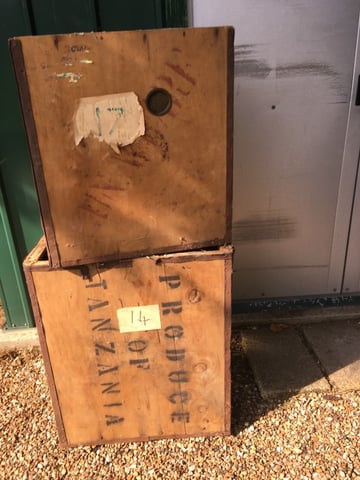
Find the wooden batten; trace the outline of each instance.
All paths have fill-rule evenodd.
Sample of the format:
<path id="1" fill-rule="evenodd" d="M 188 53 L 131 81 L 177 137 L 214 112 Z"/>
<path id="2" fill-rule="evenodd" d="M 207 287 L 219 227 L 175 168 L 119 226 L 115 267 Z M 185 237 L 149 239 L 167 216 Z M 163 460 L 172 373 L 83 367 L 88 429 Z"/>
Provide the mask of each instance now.
<path id="1" fill-rule="evenodd" d="M 52 265 L 66 267 L 148 255 L 155 253 L 176 252 L 231 243 L 233 95 L 233 29 L 229 27 L 206 28 L 172 29 L 20 37 L 11 40 L 10 45 L 26 127 L 45 233 L 49 250 L 49 260 Z"/>
<path id="2" fill-rule="evenodd" d="M 46 258 L 45 244 L 43 240 L 24 261 L 24 269 L 39 333 L 61 444 L 67 446 L 207 435 L 230 433 L 230 352 L 232 247 L 222 247 L 218 249 L 138 258 L 106 265 L 93 265 L 68 269 L 53 269 Z"/>

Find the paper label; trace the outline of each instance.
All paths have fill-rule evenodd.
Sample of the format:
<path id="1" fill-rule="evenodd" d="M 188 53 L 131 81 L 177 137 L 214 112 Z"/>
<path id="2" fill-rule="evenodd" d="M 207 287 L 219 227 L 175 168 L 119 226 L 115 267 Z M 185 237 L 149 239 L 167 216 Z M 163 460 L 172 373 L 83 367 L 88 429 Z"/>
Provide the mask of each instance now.
<path id="1" fill-rule="evenodd" d="M 119 323 L 119 328 L 121 333 L 143 331 L 161 329 L 161 322 L 159 305 L 147 305 L 145 306 L 125 307 L 117 310 L 117 316 Z"/>
<path id="2" fill-rule="evenodd" d="M 74 139 L 77 146 L 82 139 L 92 135 L 100 141 L 106 142 L 115 152 L 120 153 L 119 147 L 125 146 L 131 144 L 139 137 L 145 134 L 144 113 L 137 96 L 134 92 L 129 92 L 125 93 L 115 94 L 95 97 L 87 97 L 81 98 L 78 105 L 73 119 Z"/>

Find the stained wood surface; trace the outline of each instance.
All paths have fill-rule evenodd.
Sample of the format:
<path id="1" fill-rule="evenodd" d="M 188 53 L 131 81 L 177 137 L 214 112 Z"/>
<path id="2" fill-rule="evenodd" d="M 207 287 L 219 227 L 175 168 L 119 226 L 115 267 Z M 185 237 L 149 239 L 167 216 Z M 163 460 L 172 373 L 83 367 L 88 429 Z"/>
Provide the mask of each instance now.
<path id="1" fill-rule="evenodd" d="M 38 325 L 45 340 L 42 347 L 48 362 L 49 382 L 52 389 L 59 431 L 65 445 L 94 444 L 121 441 L 230 433 L 230 289 L 232 250 L 228 247 L 212 252 L 200 252 L 198 261 L 193 251 L 192 257 L 176 254 L 172 256 L 135 259 L 109 268 L 90 266 L 87 271 L 78 269 L 44 270 L 44 261 L 36 262 L 34 253 L 24 263 Z M 146 330 L 146 320 L 143 331 L 120 333 L 117 311 L 124 307 L 139 307 L 148 305 L 159 305 L 161 326 L 155 330 Z M 134 316 L 134 323 L 144 322 L 144 317 Z"/>
<path id="2" fill-rule="evenodd" d="M 172 251 L 178 251 L 231 242 L 233 61 L 233 29 L 229 27 L 215 28 L 181 29 L 23 37 L 11 40 L 10 44 L 18 82 L 46 235 L 52 264 L 65 266 Z M 73 118 L 81 98 L 120 94 L 126 92 L 135 92 L 145 112 L 145 134 L 117 153 L 107 144 L 90 135 L 75 146 Z M 172 107 L 167 114 L 158 117 L 150 112 L 146 105 L 146 97 L 155 88 L 165 88 L 172 96 Z"/>

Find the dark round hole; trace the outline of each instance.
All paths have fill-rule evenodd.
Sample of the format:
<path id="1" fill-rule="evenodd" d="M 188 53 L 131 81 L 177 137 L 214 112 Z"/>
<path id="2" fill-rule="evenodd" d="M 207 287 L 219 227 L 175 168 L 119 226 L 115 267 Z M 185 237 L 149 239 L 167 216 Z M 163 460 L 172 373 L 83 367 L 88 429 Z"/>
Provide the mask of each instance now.
<path id="1" fill-rule="evenodd" d="M 166 115 L 164 114 L 168 113 L 172 106 L 172 98 L 170 93 L 164 89 L 158 88 L 151 91 L 148 95 L 146 99 L 146 104 L 149 111 L 153 114 L 159 116 Z"/>

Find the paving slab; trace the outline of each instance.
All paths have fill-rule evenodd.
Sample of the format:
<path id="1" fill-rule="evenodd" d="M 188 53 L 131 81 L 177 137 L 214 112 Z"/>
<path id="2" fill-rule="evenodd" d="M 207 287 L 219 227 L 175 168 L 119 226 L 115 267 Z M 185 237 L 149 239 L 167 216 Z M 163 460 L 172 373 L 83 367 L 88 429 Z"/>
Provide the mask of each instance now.
<path id="1" fill-rule="evenodd" d="M 319 359 L 328 377 L 331 384 L 335 389 L 342 390 L 360 390 L 360 323 L 358 319 L 353 321 L 341 321 L 309 325 L 301 327 L 307 341 Z"/>
<path id="2" fill-rule="evenodd" d="M 16 348 L 22 348 L 35 346 L 39 346 L 39 340 L 36 328 L 27 328 L 25 329 L 20 329 L 0 330 L 0 352 L 7 351 Z"/>
<path id="3" fill-rule="evenodd" d="M 304 344 L 298 332 L 295 327 L 290 326 L 279 331 L 274 331 L 268 326 L 260 326 L 241 330 L 242 342 L 244 350 L 254 374 L 255 380 L 263 397 L 268 398 L 301 392 L 316 391 L 330 391 L 330 385 L 324 377 L 320 368 L 309 351 Z"/>

